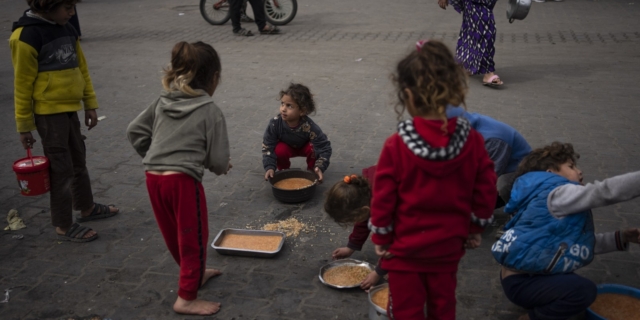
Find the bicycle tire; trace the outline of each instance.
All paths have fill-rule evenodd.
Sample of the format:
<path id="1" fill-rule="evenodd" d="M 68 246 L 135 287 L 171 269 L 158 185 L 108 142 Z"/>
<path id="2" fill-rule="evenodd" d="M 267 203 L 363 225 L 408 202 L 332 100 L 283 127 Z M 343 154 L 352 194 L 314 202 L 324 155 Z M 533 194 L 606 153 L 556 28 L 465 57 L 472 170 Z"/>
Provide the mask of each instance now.
<path id="1" fill-rule="evenodd" d="M 214 5 L 221 0 L 200 0 L 200 11 L 203 18 L 209 23 L 213 25 L 221 25 L 226 23 L 230 19 L 231 15 L 228 2 L 226 2 L 218 9 L 214 9 Z"/>
<path id="2" fill-rule="evenodd" d="M 275 7 L 273 0 L 264 0 L 265 6 L 265 12 L 266 20 L 270 23 L 274 25 L 285 25 L 291 22 L 294 18 L 297 12 L 297 0 L 276 0 L 281 7 Z"/>

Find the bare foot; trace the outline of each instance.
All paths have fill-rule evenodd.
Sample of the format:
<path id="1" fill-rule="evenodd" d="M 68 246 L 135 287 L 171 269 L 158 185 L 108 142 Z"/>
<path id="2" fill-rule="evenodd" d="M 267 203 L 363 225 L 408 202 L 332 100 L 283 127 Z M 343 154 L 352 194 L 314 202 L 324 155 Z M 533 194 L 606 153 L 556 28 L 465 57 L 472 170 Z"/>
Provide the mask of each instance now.
<path id="1" fill-rule="evenodd" d="M 217 313 L 220 310 L 221 304 L 218 302 L 207 301 L 198 299 L 188 301 L 178 297 L 174 304 L 173 308 L 176 313 L 184 314 L 203 315 L 209 315 Z"/>
<path id="2" fill-rule="evenodd" d="M 90 238 L 96 235 L 97 234 L 96 231 L 92 230 L 91 230 L 84 234 L 85 235 L 81 238 L 85 239 Z M 65 235 L 69 228 L 64 228 L 56 227 L 56 233 L 59 235 Z"/>
<path id="3" fill-rule="evenodd" d="M 529 318 L 528 314 L 525 314 L 521 316 L 517 319 L 520 320 L 530 320 L 530 316 Z"/>
<path id="4" fill-rule="evenodd" d="M 223 273 L 219 270 L 215 269 L 210 268 L 212 269 L 206 269 L 204 272 L 203 278 L 201 283 L 201 287 L 203 285 L 211 278 L 219 275 Z"/>

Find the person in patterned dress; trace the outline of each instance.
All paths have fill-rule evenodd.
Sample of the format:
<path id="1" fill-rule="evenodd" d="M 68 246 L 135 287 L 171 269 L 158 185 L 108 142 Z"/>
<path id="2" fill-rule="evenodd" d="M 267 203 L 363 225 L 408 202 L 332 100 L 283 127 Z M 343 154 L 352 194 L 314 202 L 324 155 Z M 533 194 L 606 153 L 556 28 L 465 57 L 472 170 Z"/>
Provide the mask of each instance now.
<path id="1" fill-rule="evenodd" d="M 482 85 L 494 87 L 501 86 L 503 83 L 499 76 L 495 73 L 495 65 L 494 60 L 496 31 L 493 10 L 497 0 L 438 0 L 439 6 L 444 10 L 450 3 L 456 11 L 462 15 L 463 19 L 456 49 L 456 58 L 470 75 L 483 74 Z"/>

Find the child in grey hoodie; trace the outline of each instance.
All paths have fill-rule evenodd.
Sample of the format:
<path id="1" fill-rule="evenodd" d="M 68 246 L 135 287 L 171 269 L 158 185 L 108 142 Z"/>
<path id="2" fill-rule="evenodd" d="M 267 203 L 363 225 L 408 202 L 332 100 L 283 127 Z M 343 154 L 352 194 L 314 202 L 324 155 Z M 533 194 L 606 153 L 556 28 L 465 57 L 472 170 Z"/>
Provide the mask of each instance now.
<path id="1" fill-rule="evenodd" d="M 175 312 L 185 314 L 210 315 L 219 311 L 221 303 L 197 299 L 197 291 L 209 278 L 221 274 L 219 270 L 205 268 L 208 238 L 208 225 L 206 199 L 201 182 L 205 168 L 218 175 L 227 173 L 231 167 L 229 146 L 225 118 L 211 98 L 219 82 L 221 67 L 217 52 L 210 45 L 200 42 L 192 43 L 180 42 L 173 47 L 170 67 L 165 72 L 163 83 L 164 89 L 159 98 L 130 123 L 127 131 L 128 137 L 135 150 L 142 156 L 146 172 L 148 192 L 157 222 L 169 250 L 180 267 L 178 298 L 173 307 Z"/>

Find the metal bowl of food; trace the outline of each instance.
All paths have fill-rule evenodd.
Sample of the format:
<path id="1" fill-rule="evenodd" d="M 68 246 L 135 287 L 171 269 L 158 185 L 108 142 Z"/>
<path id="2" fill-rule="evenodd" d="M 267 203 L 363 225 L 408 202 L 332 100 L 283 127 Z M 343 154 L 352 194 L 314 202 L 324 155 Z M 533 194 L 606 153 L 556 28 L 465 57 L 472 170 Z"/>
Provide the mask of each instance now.
<path id="1" fill-rule="evenodd" d="M 274 197 L 280 201 L 287 203 L 295 203 L 307 201 L 314 195 L 318 181 L 315 173 L 309 171 L 298 169 L 286 169 L 275 172 L 273 178 L 269 179 L 272 186 Z"/>
<path id="2" fill-rule="evenodd" d="M 319 278 L 322 283 L 330 287 L 340 289 L 355 288 L 360 286 L 361 282 L 365 279 L 367 275 L 375 269 L 373 265 L 367 262 L 353 259 L 344 259 L 333 261 L 320 268 Z"/>
<path id="3" fill-rule="evenodd" d="M 369 291 L 368 295 L 369 305 L 369 320 L 388 320 L 386 306 L 388 303 L 388 297 L 389 293 L 388 288 L 388 282 L 380 285 L 372 287 Z"/>

